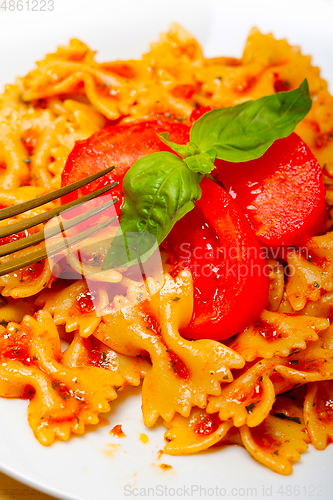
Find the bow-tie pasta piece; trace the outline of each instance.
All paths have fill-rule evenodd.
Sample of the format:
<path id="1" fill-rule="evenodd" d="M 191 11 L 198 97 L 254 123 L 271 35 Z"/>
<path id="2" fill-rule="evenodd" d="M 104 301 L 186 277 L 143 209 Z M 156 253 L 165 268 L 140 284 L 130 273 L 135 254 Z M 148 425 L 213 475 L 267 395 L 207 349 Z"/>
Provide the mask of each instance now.
<path id="1" fill-rule="evenodd" d="M 167 443 L 164 449 L 165 453 L 172 455 L 182 455 L 196 453 L 207 449 L 222 440 L 233 426 L 232 422 L 222 422 L 219 418 L 218 414 L 208 414 L 204 409 L 194 408 L 188 418 L 183 417 L 179 415 L 175 415 L 174 419 L 169 423 L 164 423 L 169 430 L 166 432 L 164 437 Z"/>
<path id="2" fill-rule="evenodd" d="M 96 315 L 95 309 L 96 305 L 104 307 L 109 303 L 108 296 L 106 288 L 103 284 L 99 283 L 95 293 L 90 291 L 86 281 L 82 279 L 75 282 L 70 285 L 66 285 L 55 283 L 51 291 L 46 289 L 36 300 L 36 306 L 43 307 L 43 310 L 49 312 L 52 316 L 56 325 L 65 325 L 66 332 L 72 332 L 78 329 L 81 337 L 89 337 L 99 325 L 101 321 L 101 317 Z"/>
<path id="3" fill-rule="evenodd" d="M 26 397 L 30 399 L 28 410 L 28 417 L 29 423 L 37 439 L 44 445 L 50 445 L 56 437 L 67 440 L 72 432 L 79 434 L 84 432 L 85 425 L 99 423 L 98 413 L 109 411 L 110 407 L 109 402 L 117 397 L 116 387 L 122 387 L 124 383 L 123 377 L 110 371 L 97 367 L 91 366 L 76 368 L 70 368 L 63 366 L 61 362 L 62 358 L 59 335 L 56 327 L 49 313 L 40 310 L 34 317 L 25 316 L 21 324 L 10 323 L 1 336 L 0 341 L 1 360 L 0 365 L 0 395 L 6 397 Z"/>
<path id="4" fill-rule="evenodd" d="M 284 268 L 282 264 L 274 259 L 268 259 L 267 265 L 270 270 L 270 275 L 269 273 L 270 280 L 270 284 L 268 301 L 267 308 L 270 311 L 275 311 L 278 309 L 283 297 L 284 285 Z"/>
<path id="5" fill-rule="evenodd" d="M 280 364 L 279 362 L 274 370 L 292 385 L 325 380 L 329 380 L 333 378 L 333 350 L 324 348 L 323 346 L 324 340 L 320 338 L 319 340 L 308 345 L 307 349 L 284 359 L 280 359 Z"/>
<path id="6" fill-rule="evenodd" d="M 283 392 L 294 389 L 310 382 L 329 380 L 333 378 L 333 329 L 331 325 L 329 328 L 321 332 L 318 340 L 308 345 L 307 349 L 301 352 L 296 353 L 285 358 L 274 357 L 275 365 L 270 377 L 274 385 L 276 394 L 280 394 Z"/>
<path id="7" fill-rule="evenodd" d="M 322 344 L 322 348 L 327 349 L 333 349 L 333 324 L 331 324 L 329 328 L 323 332 L 322 332 L 320 336 L 321 336 Z"/>
<path id="8" fill-rule="evenodd" d="M 110 370 L 124 378 L 126 384 L 136 386 L 140 385 L 140 381 L 146 374 L 150 367 L 150 365 L 146 359 L 142 357 L 132 357 L 117 353 L 113 350 L 98 340 L 96 337 L 92 336 L 86 339 L 81 337 L 77 331 L 70 345 L 63 354 L 62 364 L 67 367 L 72 368 L 77 367 L 94 366 Z"/>
<path id="9" fill-rule="evenodd" d="M 327 445 L 333 442 L 333 380 L 328 381 L 324 381 L 308 384 L 308 389 L 304 403 L 304 418 L 311 441 L 315 448 L 319 450 L 326 449 Z"/>
<path id="10" fill-rule="evenodd" d="M 148 299 L 133 307 L 129 307 L 103 317 L 103 321 L 94 334 L 98 339 L 118 352 L 133 356 L 149 354 L 152 365 L 144 380 L 142 391 L 143 411 L 144 421 L 147 426 L 152 426 L 160 415 L 167 422 L 171 421 L 177 412 L 186 417 L 189 416 L 192 406 L 203 408 L 207 406 L 207 396 L 221 393 L 220 382 L 232 381 L 231 369 L 244 367 L 244 361 L 241 356 L 219 342 L 207 340 L 188 341 L 180 336 L 179 330 L 187 325 L 192 315 L 193 299 L 192 279 L 189 272 L 183 271 L 174 279 L 167 274 L 162 288 L 151 279 L 147 279 Z"/>
<path id="11" fill-rule="evenodd" d="M 12 321 L 20 323 L 25 315 L 29 315 L 32 316 L 36 312 L 36 308 L 32 299 L 19 299 L 5 298 L 0 296 L 0 325 L 7 327 L 8 323 Z"/>
<path id="12" fill-rule="evenodd" d="M 327 292 L 322 295 L 318 301 L 308 301 L 305 307 L 300 311 L 294 311 L 291 306 L 288 300 L 286 299 L 280 304 L 279 312 L 286 313 L 290 313 L 295 314 L 295 312 L 301 315 L 304 315 L 316 317 L 325 317 L 330 319 L 333 306 L 333 292 Z"/>
<path id="13" fill-rule="evenodd" d="M 54 279 L 47 259 L 37 263 L 33 264 L 17 271 L 0 277 L 1 296 L 6 297 L 10 297 L 14 299 L 26 298 L 35 295 L 48 286 L 50 286 Z M 47 189 L 38 187 L 25 186 L 14 189 L 0 189 L 0 207 L 11 207 L 46 193 Z M 25 220 L 41 214 L 55 207 L 55 202 L 50 202 L 47 204 L 11 218 L 0 221 L 0 227 L 4 228 L 14 223 L 21 222 Z M 11 261 L 15 258 L 23 257 L 42 249 L 45 246 L 43 242 L 36 246 L 17 251 L 12 254 L 0 257 L 0 263 L 6 263 Z M 43 229 L 43 223 L 29 229 L 22 231 L 15 235 L 13 240 L 11 236 L 1 238 L 1 244 L 3 244 L 29 236 L 34 234 Z M 19 159 L 18 163 L 20 170 L 24 164 L 23 160 L 26 156 L 26 150 L 23 157 Z M 17 140 L 23 149 L 20 132 L 19 130 Z M 4 181 L 4 177 L 11 175 L 7 171 L 1 179 Z M 0 151 L 2 147 L 0 138 Z"/>
<path id="14" fill-rule="evenodd" d="M 302 412 L 290 399 L 277 397 L 277 401 L 273 407 L 269 416 L 261 423 L 255 427 L 242 426 L 240 429 L 241 438 L 245 447 L 249 452 L 258 462 L 274 471 L 283 475 L 290 475 L 292 472 L 292 464 L 296 462 L 300 459 L 300 454 L 307 450 L 309 441 L 303 419 Z"/>
<path id="15" fill-rule="evenodd" d="M 308 301 L 318 301 L 323 293 L 328 292 L 333 290 L 333 234 L 330 232 L 325 235 L 313 237 L 309 242 L 303 253 L 296 250 L 289 250 L 287 260 L 290 271 L 286 288 L 286 295 L 292 307 L 295 311 L 299 311 L 303 309 Z"/>
<path id="16" fill-rule="evenodd" d="M 2 289 L 1 294 L 5 297 L 11 297 L 15 299 L 30 297 L 38 293 L 47 287 L 51 285 L 54 280 L 48 260 L 47 258 L 39 263 L 32 264 L 29 266 L 23 269 L 0 277 L 0 286 Z M 39 250 L 43 249 L 44 243 L 18 251 L 12 254 L 0 257 L 0 264 L 9 262 L 16 258 L 24 257 Z"/>
<path id="17" fill-rule="evenodd" d="M 231 343 L 230 347 L 243 356 L 246 361 L 252 361 L 258 358 L 262 358 L 269 359 L 276 355 L 283 357 L 289 356 L 293 352 L 306 349 L 308 341 L 309 342 L 318 340 L 318 332 L 329 327 L 329 321 L 324 318 L 317 318 L 308 316 L 292 315 L 294 316 L 264 310 L 258 319 Z"/>
<path id="18" fill-rule="evenodd" d="M 216 397 L 210 397 L 207 412 L 212 413 L 219 412 L 219 416 L 222 421 L 232 420 L 235 426 L 239 427 L 245 424 L 251 427 L 256 426 L 266 418 L 271 409 L 275 399 L 275 393 L 274 386 L 269 376 L 272 372 L 276 363 L 276 358 L 269 361 L 264 360 L 260 361 L 245 371 L 229 385 L 224 385 L 220 396 Z"/>
<path id="19" fill-rule="evenodd" d="M 108 69 L 107 65 L 99 64 L 93 60 L 94 54 L 86 45 L 78 40 L 72 39 L 68 47 L 59 48 L 54 54 L 48 54 L 44 60 L 40 62 L 40 66 L 29 73 L 23 80 L 24 86 L 29 89 L 23 92 L 22 99 L 28 101 L 55 95 L 75 93 L 79 84 L 89 100 L 99 112 L 111 120 L 115 120 L 123 113 L 128 114 L 128 110 L 120 110 L 118 102 L 120 90 L 123 90 L 123 84 L 129 79 L 120 76 L 114 71 Z M 50 81 L 47 75 L 51 72 L 58 77 Z M 110 87 L 117 94 L 118 100 L 110 91 Z M 126 100 L 128 90 L 123 97 Z"/>

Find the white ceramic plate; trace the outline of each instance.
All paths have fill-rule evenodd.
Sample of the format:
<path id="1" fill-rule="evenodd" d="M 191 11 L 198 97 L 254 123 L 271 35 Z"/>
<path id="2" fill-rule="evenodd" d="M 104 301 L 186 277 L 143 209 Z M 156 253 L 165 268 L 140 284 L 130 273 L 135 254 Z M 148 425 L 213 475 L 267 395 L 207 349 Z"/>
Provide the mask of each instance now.
<path id="1" fill-rule="evenodd" d="M 27 423 L 26 414 L 27 402 L 0 399 L 0 469 L 23 482 L 59 498 L 71 500 L 114 500 L 130 497 L 149 498 L 153 497 L 232 498 L 278 499 L 286 497 L 304 499 L 308 497 L 331 500 L 333 496 L 333 446 L 320 453 L 311 447 L 294 466 L 293 476 L 282 477 L 257 464 L 246 451 L 237 447 L 229 447 L 189 457 L 171 457 L 164 455 L 158 461 L 158 452 L 163 446 L 164 427 L 158 426 L 149 430 L 142 425 L 139 389 L 127 389 L 112 406 L 113 410 L 107 417 L 111 424 L 65 442 L 56 442 L 51 448 L 44 448 L 36 441 Z M 300 1 L 296 0 L 234 0 L 231 6 L 225 1 L 167 0 L 163 1 L 135 0 L 110 1 L 94 0 L 54 0 L 54 12 L 0 12 L 0 85 L 14 80 L 15 75 L 22 75 L 33 66 L 34 61 L 72 37 L 79 37 L 100 52 L 99 59 L 138 57 L 158 35 L 161 30 L 166 30 L 171 21 L 176 20 L 192 31 L 203 45 L 208 56 L 221 55 L 240 56 L 250 28 L 255 25 L 265 32 L 272 31 L 277 38 L 287 37 L 291 43 L 301 45 L 305 53 L 314 55 L 314 62 L 322 68 L 324 76 L 333 84 L 333 66 L 331 56 L 333 41 L 333 0 Z M 122 439 L 110 436 L 109 431 L 115 424 L 121 424 L 127 437 Z M 150 436 L 146 445 L 140 439 L 141 432 Z M 160 463 L 171 465 L 171 470 L 161 470 Z"/>

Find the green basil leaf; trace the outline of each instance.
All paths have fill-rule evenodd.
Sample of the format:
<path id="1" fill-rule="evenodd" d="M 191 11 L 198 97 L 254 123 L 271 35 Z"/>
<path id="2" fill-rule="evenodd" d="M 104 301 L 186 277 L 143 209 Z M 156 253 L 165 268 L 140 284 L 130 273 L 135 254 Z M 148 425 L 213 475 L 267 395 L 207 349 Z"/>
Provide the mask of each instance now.
<path id="1" fill-rule="evenodd" d="M 157 134 L 160 140 L 169 147 L 182 157 L 184 158 L 191 154 L 189 150 L 187 145 L 174 143 L 170 141 L 169 140 L 169 133 L 167 132 L 163 132 L 159 134 Z"/>
<path id="2" fill-rule="evenodd" d="M 213 110 L 203 115 L 193 126 L 190 133 L 191 140 L 203 153 L 215 148 L 217 158 L 233 162 L 240 162 L 247 161 L 261 157 L 275 140 L 289 136 L 293 131 L 298 123 L 304 118 L 311 108 L 311 100 L 307 80 L 305 79 L 298 89 L 287 92 L 282 92 L 252 101 L 248 101 L 234 107 L 225 108 Z"/>
<path id="3" fill-rule="evenodd" d="M 141 263 L 145 262 L 153 253 L 158 247 L 157 238 L 153 235 L 148 233 L 128 232 L 123 233 L 120 228 L 112 242 L 105 260 L 102 266 L 103 270 L 113 268 L 131 266 L 137 264 L 141 267 Z"/>
<path id="4" fill-rule="evenodd" d="M 203 174 L 210 174 L 213 169 L 215 168 L 214 161 L 215 158 L 212 160 L 210 155 L 206 153 L 202 153 L 194 156 L 191 156 L 184 158 L 184 161 L 190 170 Z"/>
<path id="5" fill-rule="evenodd" d="M 186 145 L 182 145 L 169 141 L 169 133 L 165 132 L 157 135 L 161 141 L 172 149 L 183 158 L 188 167 L 195 172 L 203 174 L 209 174 L 215 167 L 214 163 L 216 156 L 216 150 L 214 149 L 210 150 L 205 153 L 201 153 L 197 146 L 191 142 L 187 143 Z"/>
<path id="6" fill-rule="evenodd" d="M 103 269 L 122 266 L 131 265 L 134 256 L 140 256 L 142 261 L 148 258 L 154 248 L 154 241 L 160 244 L 170 232 L 175 223 L 193 208 L 195 203 L 201 196 L 200 182 L 204 176 L 189 169 L 182 159 L 169 152 L 157 152 L 140 159 L 129 169 L 124 178 L 123 185 L 125 196 L 121 212 L 121 231 L 112 243 L 103 265 Z"/>

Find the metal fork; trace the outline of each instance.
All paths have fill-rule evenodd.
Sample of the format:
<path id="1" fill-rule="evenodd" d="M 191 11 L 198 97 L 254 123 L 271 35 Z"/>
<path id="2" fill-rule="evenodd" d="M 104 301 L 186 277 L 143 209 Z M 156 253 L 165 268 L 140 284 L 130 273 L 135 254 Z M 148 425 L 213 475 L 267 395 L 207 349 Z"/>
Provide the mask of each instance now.
<path id="1" fill-rule="evenodd" d="M 0 277 L 23 268 L 56 254 L 79 242 L 111 224 L 118 217 L 114 217 L 84 231 L 77 235 L 63 239 L 47 248 L 44 248 L 23 257 L 16 258 L 9 262 L 0 264 Z M 116 167 L 112 166 L 104 170 L 52 192 L 17 205 L 0 209 L 0 220 L 4 220 L 41 206 L 46 204 L 70 193 L 88 184 L 112 171 Z M 43 213 L 7 226 L 0 228 L 0 239 L 9 236 L 46 222 L 65 211 L 78 205 L 89 201 L 109 191 L 118 185 L 120 182 L 115 182 L 102 188 L 66 204 Z M 26 237 L 0 246 L 0 257 L 6 256 L 18 251 L 39 243 L 64 231 L 63 226 L 61 224 L 47 231 L 47 238 L 44 230 L 40 231 L 35 234 Z M 118 197 L 111 200 L 66 221 L 66 230 L 86 220 L 91 217 L 100 213 L 118 202 Z"/>

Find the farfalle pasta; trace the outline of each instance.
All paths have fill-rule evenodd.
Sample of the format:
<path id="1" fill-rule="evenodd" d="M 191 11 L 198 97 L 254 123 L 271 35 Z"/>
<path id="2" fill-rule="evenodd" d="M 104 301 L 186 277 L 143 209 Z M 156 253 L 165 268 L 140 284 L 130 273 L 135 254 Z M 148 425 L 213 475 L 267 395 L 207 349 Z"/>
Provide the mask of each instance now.
<path id="1" fill-rule="evenodd" d="M 55 437 L 67 440 L 72 432 L 83 434 L 85 425 L 97 423 L 99 413 L 109 411 L 109 402 L 117 397 L 116 387 L 121 389 L 125 382 L 124 378 L 117 373 L 94 366 L 67 367 L 61 363 L 61 348 L 59 334 L 48 312 L 39 311 L 34 318 L 26 316 L 21 324 L 9 323 L 1 338 L 1 396 L 19 397 L 28 396 L 31 400 L 28 410 L 28 420 L 38 440 L 43 444 L 48 445 L 52 443 Z"/>
<path id="2" fill-rule="evenodd" d="M 297 408 L 290 399 L 284 398 L 277 398 L 276 403 L 268 417 L 258 426 L 253 428 L 246 426 L 240 427 L 240 434 L 243 445 L 252 456 L 260 463 L 268 467 L 275 472 L 285 475 L 292 473 L 292 464 L 298 461 L 301 457 L 301 453 L 305 452 L 308 448 L 309 437 L 304 422 L 301 409 Z"/>
<path id="3" fill-rule="evenodd" d="M 323 168 L 328 216 L 320 234 L 308 239 L 301 248 L 285 248 L 284 256 L 273 251 L 267 255 L 270 290 L 266 307 L 252 324 L 227 341 L 186 339 L 181 332 L 191 322 L 195 293 L 192 274 L 186 270 L 173 270 L 167 258 L 163 259 L 162 280 L 147 277 L 144 284 L 129 277 L 125 267 L 94 276 L 93 265 L 84 267 L 74 254 L 68 261 L 74 273 L 70 281 L 55 275 L 48 259 L 0 278 L 0 397 L 29 399 L 28 416 L 30 427 L 41 444 L 48 446 L 56 439 L 67 440 L 73 434 L 83 434 L 87 424 L 98 424 L 100 414 L 110 411 L 119 391 L 142 383 L 142 409 L 144 422 L 149 428 L 162 419 L 167 429 L 165 436 L 165 453 L 172 455 L 184 455 L 204 451 L 218 443 L 242 445 L 256 461 L 278 473 L 288 475 L 310 443 L 321 450 L 333 441 L 333 331 L 330 325 L 333 308 L 333 241 L 331 232 L 333 211 L 333 99 L 318 71 L 300 50 L 253 29 L 240 59 L 226 57 L 206 58 L 196 40 L 178 25 L 172 25 L 140 60 L 97 63 L 92 50 L 76 38 L 38 62 L 36 68 L 7 87 L 0 97 L 0 207 L 12 206 L 60 187 L 63 168 L 76 141 L 85 139 L 108 125 L 152 118 L 173 118 L 187 124 L 193 110 L 202 106 L 228 107 L 284 90 L 295 90 L 307 77 L 313 102 L 311 111 L 295 130 L 309 146 Z M 44 243 L 0 258 L 1 263 L 44 247 Z M 57 201 L 17 217 L 23 219 L 54 208 Z M 0 222 L 1 227 L 15 221 Z M 67 346 L 62 353 L 61 341 Z"/>
<path id="4" fill-rule="evenodd" d="M 211 340 L 188 341 L 179 336 L 179 330 L 188 323 L 192 314 L 192 282 L 190 273 L 183 271 L 174 280 L 166 274 L 164 285 L 157 293 L 153 293 L 155 284 L 151 281 L 148 286 L 151 294 L 148 303 L 138 308 L 129 308 L 104 317 L 104 321 L 95 332 L 97 338 L 117 351 L 130 355 L 143 355 L 149 353 L 152 365 L 144 380 L 142 390 L 144 423 L 151 427 L 160 415 L 165 421 L 171 421 L 176 412 L 188 417 L 192 407 L 197 406 L 203 408 L 207 406 L 207 395 L 219 395 L 221 391 L 220 385 L 221 381 L 232 380 L 231 368 L 243 368 L 244 359 L 226 346 Z M 161 326 L 156 329 L 156 324 Z"/>
<path id="5" fill-rule="evenodd" d="M 292 354 L 296 351 L 300 351 L 306 349 L 308 341 L 309 342 L 318 340 L 318 332 L 329 328 L 329 321 L 326 319 L 307 316 L 292 316 L 285 314 L 264 310 L 256 322 L 237 337 L 230 347 L 240 353 L 246 361 L 253 361 L 258 358 L 262 358 L 269 359 L 274 356 L 286 357 Z"/>
<path id="6" fill-rule="evenodd" d="M 278 396 L 268 416 L 259 425 L 252 427 L 245 425 L 235 428 L 231 422 L 220 420 L 218 414 L 208 414 L 204 411 L 197 409 L 192 411 L 189 420 L 177 415 L 171 424 L 167 424 L 168 430 L 165 435 L 167 441 L 166 452 L 172 455 L 181 455 L 205 450 L 217 443 L 224 444 L 237 444 L 244 447 L 260 463 L 281 474 L 286 475 L 291 473 L 293 464 L 301 458 L 300 454 L 308 449 L 309 438 L 305 426 L 301 408 L 295 405 L 291 399 Z"/>

